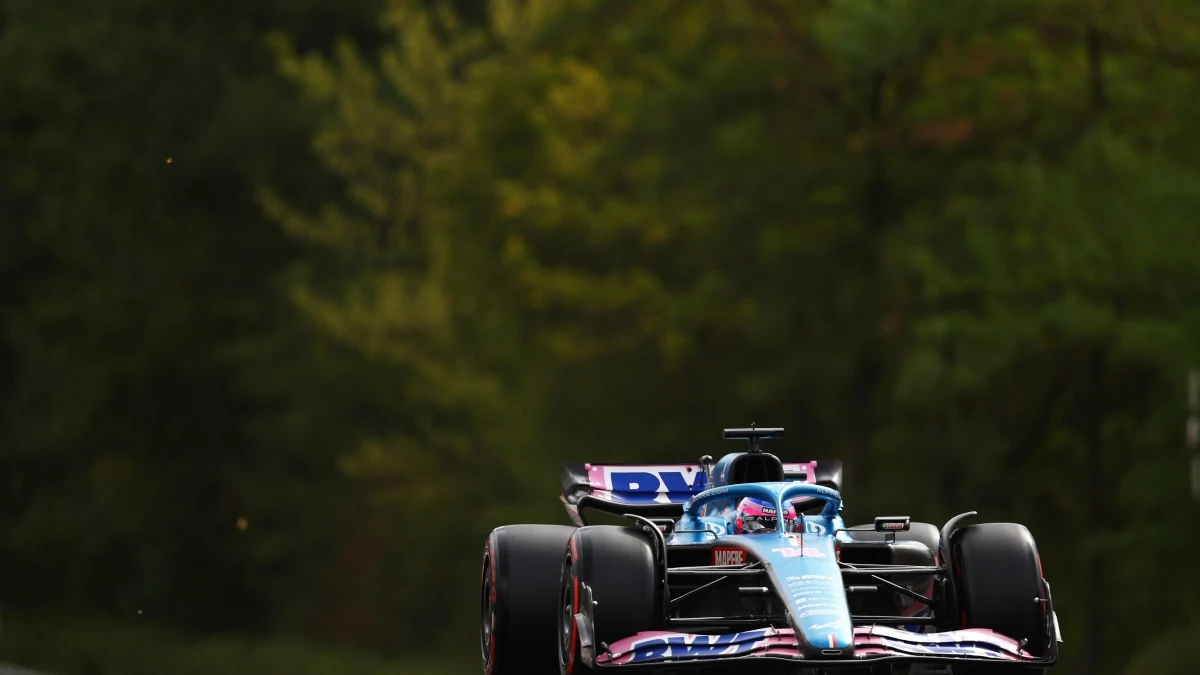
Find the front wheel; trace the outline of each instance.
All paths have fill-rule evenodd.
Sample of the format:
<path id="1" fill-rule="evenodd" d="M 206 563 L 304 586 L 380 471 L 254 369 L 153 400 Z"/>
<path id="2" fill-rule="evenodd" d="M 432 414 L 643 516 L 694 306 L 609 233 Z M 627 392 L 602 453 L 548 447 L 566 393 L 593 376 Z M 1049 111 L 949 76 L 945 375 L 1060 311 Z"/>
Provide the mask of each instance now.
<path id="1" fill-rule="evenodd" d="M 954 534 L 951 554 L 954 564 L 956 586 L 964 628 L 989 629 L 1023 643 L 1025 651 L 1037 657 L 1044 657 L 1050 648 L 1043 579 L 1039 554 L 1031 533 L 1022 525 L 1011 523 L 989 523 L 964 527 Z M 960 675 L 991 675 L 992 669 L 972 666 L 960 669 Z M 1022 668 L 1015 670 L 1010 666 L 1006 668 L 996 668 L 995 672 L 1030 674 L 1044 672 L 1042 668 Z"/>
<path id="2" fill-rule="evenodd" d="M 560 675 L 574 675 L 588 670 L 581 659 L 580 642 L 575 616 L 581 612 L 581 603 L 588 597 L 582 593 L 584 584 L 591 589 L 594 643 L 598 655 L 601 651 L 600 644 L 609 644 L 645 631 L 651 631 L 661 626 L 661 587 L 653 543 L 649 535 L 638 529 L 619 526 L 590 526 L 577 529 L 569 541 L 561 567 L 558 633 L 559 645 L 558 650 Z"/>

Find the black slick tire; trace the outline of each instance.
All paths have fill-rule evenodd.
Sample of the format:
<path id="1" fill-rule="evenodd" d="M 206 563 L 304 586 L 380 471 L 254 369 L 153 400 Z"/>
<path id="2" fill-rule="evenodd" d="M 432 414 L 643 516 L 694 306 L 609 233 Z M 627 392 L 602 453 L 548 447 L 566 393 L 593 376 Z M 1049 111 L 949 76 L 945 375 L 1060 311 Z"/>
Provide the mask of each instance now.
<path id="1" fill-rule="evenodd" d="M 557 618 L 559 593 L 558 576 L 564 551 L 575 528 L 567 526 L 530 524 L 504 526 L 492 531 L 485 545 L 482 566 L 480 636 L 484 675 L 550 675 L 558 672 L 554 638 Z"/>
<path id="2" fill-rule="evenodd" d="M 661 625 L 661 588 L 652 535 L 635 528 L 616 526 L 588 526 L 575 531 L 561 560 L 558 636 L 558 662 L 560 675 L 576 675 L 589 671 L 581 659 L 579 635 L 574 618 L 586 596 L 581 594 L 584 585 L 591 589 L 593 603 L 594 641 L 599 655 L 601 643 L 609 644 L 640 632 L 654 630 Z"/>
<path id="3" fill-rule="evenodd" d="M 1048 648 L 1046 630 L 1046 607 L 1040 559 L 1035 541 L 1026 527 L 1013 523 L 990 523 L 966 526 L 953 534 L 951 546 L 956 588 L 963 627 L 989 629 L 1019 641 L 1025 640 L 1025 651 L 1039 657 L 1045 656 Z M 986 666 L 971 666 L 958 669 L 964 675 L 981 675 L 999 672 L 1024 674 L 1042 672 L 1040 668 L 1019 668 L 1014 670 L 1011 665 L 993 670 Z"/>

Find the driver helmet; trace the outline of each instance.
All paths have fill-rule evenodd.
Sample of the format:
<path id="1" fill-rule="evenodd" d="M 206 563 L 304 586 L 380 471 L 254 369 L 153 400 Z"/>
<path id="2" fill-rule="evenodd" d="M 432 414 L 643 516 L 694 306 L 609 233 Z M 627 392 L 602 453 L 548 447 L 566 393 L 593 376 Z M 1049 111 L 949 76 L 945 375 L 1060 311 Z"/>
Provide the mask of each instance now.
<path id="1" fill-rule="evenodd" d="M 760 532 L 775 531 L 777 526 L 777 516 L 775 506 L 765 501 L 753 498 L 745 498 L 738 504 L 734 525 L 735 534 L 749 534 Z M 795 525 L 796 513 L 790 500 L 784 502 L 784 514 L 785 524 L 784 531 L 792 531 Z"/>

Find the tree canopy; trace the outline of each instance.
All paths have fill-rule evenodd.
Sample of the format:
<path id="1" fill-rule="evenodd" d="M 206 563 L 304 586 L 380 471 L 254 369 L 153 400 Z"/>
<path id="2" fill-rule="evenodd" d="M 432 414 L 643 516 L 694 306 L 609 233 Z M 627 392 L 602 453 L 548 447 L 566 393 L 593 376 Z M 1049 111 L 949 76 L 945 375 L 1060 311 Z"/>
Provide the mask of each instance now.
<path id="1" fill-rule="evenodd" d="M 1182 530 L 1198 511 L 1188 492 L 1183 426 L 1187 370 L 1200 363 L 1200 114 L 1200 10 L 1191 3 L 1058 0 L 738 2 L 499 0 L 482 4 L 391 0 L 239 6 L 104 0 L 82 10 L 18 1 L 0 13 L 0 146 L 10 160 L 0 190 L 0 456 L 0 538 L 12 571 L 0 592 L 22 610 L 150 612 L 161 624 L 204 631 L 283 633 L 401 653 L 472 643 L 479 545 L 491 527 L 520 520 L 558 522 L 557 465 L 564 461 L 668 461 L 721 452 L 716 429 L 755 421 L 789 428 L 784 457 L 845 461 L 849 518 L 901 511 L 938 524 L 962 511 L 1026 523 L 1037 538 L 1063 623 L 1066 672 L 1109 674 L 1185 658 L 1156 643 L 1160 624 L 1199 626 L 1200 587 L 1189 574 L 1200 544 Z"/>

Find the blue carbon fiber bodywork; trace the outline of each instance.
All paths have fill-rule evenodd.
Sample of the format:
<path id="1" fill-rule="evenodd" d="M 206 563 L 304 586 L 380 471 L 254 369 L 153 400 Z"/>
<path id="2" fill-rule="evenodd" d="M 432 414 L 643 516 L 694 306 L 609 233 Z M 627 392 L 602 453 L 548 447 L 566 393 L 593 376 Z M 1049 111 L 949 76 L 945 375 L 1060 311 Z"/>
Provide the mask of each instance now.
<path id="1" fill-rule="evenodd" d="M 822 486 L 803 483 L 752 483 L 716 487 L 701 492 L 684 505 L 684 513 L 674 533 L 667 540 L 667 545 L 716 543 L 745 549 L 763 562 L 777 594 L 788 603 L 795 633 L 815 649 L 853 649 L 853 629 L 836 555 L 835 542 L 844 523 L 839 513 L 842 505 L 839 492 Z M 711 505 L 719 501 L 735 503 L 746 496 L 761 499 L 775 505 L 779 513 L 783 513 L 782 503 L 792 499 L 816 499 L 826 502 L 819 515 L 797 517 L 796 532 L 771 532 L 749 535 L 732 535 L 729 516 L 703 516 Z"/>

